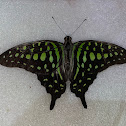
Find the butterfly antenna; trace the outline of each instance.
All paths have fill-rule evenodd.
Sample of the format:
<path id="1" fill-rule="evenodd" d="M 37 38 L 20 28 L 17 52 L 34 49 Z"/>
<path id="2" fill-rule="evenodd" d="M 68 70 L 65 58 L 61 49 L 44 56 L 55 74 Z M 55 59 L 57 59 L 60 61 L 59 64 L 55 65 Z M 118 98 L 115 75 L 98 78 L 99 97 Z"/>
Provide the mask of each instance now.
<path id="1" fill-rule="evenodd" d="M 67 36 L 65 32 L 63 31 L 54 18 L 53 16 L 52 18 L 61 31 Z"/>
<path id="2" fill-rule="evenodd" d="M 84 19 L 82 22 L 77 28 L 71 35 L 72 36 L 80 27 L 83 23 L 83 22 L 87 20 L 88 19 Z"/>

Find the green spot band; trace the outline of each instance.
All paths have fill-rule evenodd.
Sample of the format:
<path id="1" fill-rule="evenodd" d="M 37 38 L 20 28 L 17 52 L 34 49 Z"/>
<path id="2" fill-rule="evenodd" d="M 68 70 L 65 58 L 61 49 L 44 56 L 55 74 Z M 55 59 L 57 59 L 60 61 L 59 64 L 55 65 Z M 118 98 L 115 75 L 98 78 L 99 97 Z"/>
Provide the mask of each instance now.
<path id="1" fill-rule="evenodd" d="M 60 57 L 60 56 L 57 46 L 52 42 L 50 43 L 53 45 L 57 58 L 57 63 L 59 61 Z"/>
<path id="2" fill-rule="evenodd" d="M 61 79 L 62 80 L 63 80 L 62 76 L 60 72 L 60 68 L 58 66 L 57 71 Z"/>
<path id="3" fill-rule="evenodd" d="M 74 80 L 75 80 L 79 71 L 79 68 L 77 66 L 75 77 L 74 75 Z"/>
<path id="4" fill-rule="evenodd" d="M 79 48 L 78 47 L 77 56 L 77 60 L 79 63 L 79 57 L 81 53 L 81 50 L 83 49 Z"/>
<path id="5" fill-rule="evenodd" d="M 74 59 L 74 52 L 76 45 L 73 46 L 72 55 L 72 59 Z"/>
<path id="6" fill-rule="evenodd" d="M 84 42 L 78 47 L 83 48 L 83 45 L 86 43 Z"/>

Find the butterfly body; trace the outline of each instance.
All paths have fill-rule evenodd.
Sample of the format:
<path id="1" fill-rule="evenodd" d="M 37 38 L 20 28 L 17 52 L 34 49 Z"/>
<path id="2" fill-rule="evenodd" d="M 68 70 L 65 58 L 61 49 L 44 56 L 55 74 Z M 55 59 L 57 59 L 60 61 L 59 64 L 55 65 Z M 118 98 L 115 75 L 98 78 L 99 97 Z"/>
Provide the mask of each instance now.
<path id="1" fill-rule="evenodd" d="M 96 78 L 98 73 L 104 70 L 110 66 L 116 64 L 121 64 L 126 63 L 126 50 L 123 48 L 114 44 L 103 42 L 96 41 L 92 40 L 81 41 L 74 43 L 72 43 L 72 39 L 69 35 L 64 38 L 64 43 L 56 42 L 58 41 L 47 40 L 43 40 L 35 42 L 29 43 L 25 43 L 12 48 L 8 50 L 0 55 L 0 64 L 4 66 L 11 67 L 17 67 L 22 68 L 33 73 L 37 75 L 38 79 L 41 83 L 46 89 L 47 93 L 51 94 L 52 98 L 50 106 L 51 111 L 54 107 L 56 99 L 61 97 L 60 96 L 65 92 L 66 87 L 66 83 L 69 79 L 70 83 L 70 88 L 73 93 L 75 93 L 76 96 L 80 98 L 84 108 L 88 108 L 85 99 L 85 93 Z"/>

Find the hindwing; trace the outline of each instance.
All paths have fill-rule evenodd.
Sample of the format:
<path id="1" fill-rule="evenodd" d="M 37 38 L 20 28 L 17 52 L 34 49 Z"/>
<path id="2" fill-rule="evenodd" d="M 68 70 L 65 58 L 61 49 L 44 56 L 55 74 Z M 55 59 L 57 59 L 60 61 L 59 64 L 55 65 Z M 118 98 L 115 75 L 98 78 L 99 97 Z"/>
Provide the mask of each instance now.
<path id="1" fill-rule="evenodd" d="M 123 48 L 116 45 L 104 42 L 100 42 L 91 40 L 86 40 L 88 41 L 83 41 L 75 43 L 73 47 L 72 57 L 73 59 L 74 64 L 71 79 L 70 77 L 71 83 L 70 87 L 72 92 L 76 94 L 77 97 L 81 97 L 80 98 L 84 107 L 87 108 L 87 105 L 85 99 L 85 93 L 88 89 L 88 87 L 92 84 L 98 73 L 104 70 L 110 66 L 116 64 L 121 64 L 126 63 L 126 50 Z"/>
<path id="2" fill-rule="evenodd" d="M 65 75 L 63 69 L 62 71 L 64 57 L 63 44 L 55 41 L 43 40 L 45 41 L 40 41 L 29 43 L 22 44 L 12 48 L 0 55 L 0 64 L 9 67 L 17 67 L 22 68 L 33 73 L 37 74 L 38 78 L 38 79 L 44 87 L 46 87 L 47 92 L 51 94 L 52 96 L 52 101 L 50 107 L 52 110 L 55 104 L 55 100 L 60 97 L 62 93 L 64 93 L 66 87 L 65 80 Z"/>

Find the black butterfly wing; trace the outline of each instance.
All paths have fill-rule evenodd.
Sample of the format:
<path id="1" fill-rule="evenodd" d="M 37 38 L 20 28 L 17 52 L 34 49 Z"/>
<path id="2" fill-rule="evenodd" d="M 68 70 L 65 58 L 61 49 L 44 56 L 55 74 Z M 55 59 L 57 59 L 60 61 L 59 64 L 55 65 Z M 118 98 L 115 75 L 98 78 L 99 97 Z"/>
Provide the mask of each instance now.
<path id="1" fill-rule="evenodd" d="M 65 91 L 66 86 L 65 81 L 65 77 L 63 69 L 62 71 L 64 57 L 63 46 L 64 45 L 60 43 L 55 41 L 43 40 L 45 41 L 40 41 L 29 43 L 22 44 L 12 48 L 0 55 L 0 64 L 4 66 L 11 67 L 17 67 L 22 68 L 33 73 L 37 74 L 38 78 L 38 79 L 45 88 L 46 88 L 47 92 L 51 94 L 52 95 L 52 99 L 50 107 L 50 109 L 53 109 L 56 99 L 60 97 Z"/>
<path id="2" fill-rule="evenodd" d="M 77 97 L 81 97 L 80 98 L 84 107 L 87 108 L 87 105 L 85 99 L 85 93 L 88 89 L 91 84 L 92 84 L 98 73 L 104 70 L 110 66 L 116 64 L 121 64 L 126 63 L 126 50 L 123 48 L 116 45 L 104 42 L 99 42 L 91 40 L 87 40 L 87 41 L 78 42 L 74 44 L 72 54 L 72 59 L 74 63 L 73 68 L 72 74 L 70 79 L 71 83 L 70 87 L 72 92 L 76 94 Z"/>

